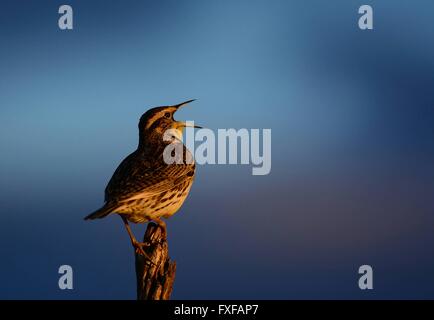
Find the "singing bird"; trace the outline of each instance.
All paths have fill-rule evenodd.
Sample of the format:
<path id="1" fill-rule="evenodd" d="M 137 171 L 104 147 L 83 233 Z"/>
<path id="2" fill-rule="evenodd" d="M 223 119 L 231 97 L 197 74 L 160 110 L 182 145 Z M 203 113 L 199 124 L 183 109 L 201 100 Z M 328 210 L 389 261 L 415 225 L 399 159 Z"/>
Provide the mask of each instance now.
<path id="1" fill-rule="evenodd" d="M 201 128 L 190 124 L 191 123 L 174 120 L 174 113 L 180 108 L 195 100 L 191 100 L 172 106 L 165 106 L 152 108 L 142 115 L 139 122 L 139 141 L 137 149 L 123 160 L 114 173 L 105 190 L 105 204 L 99 209 L 84 218 L 90 220 L 103 218 L 113 212 L 121 216 L 136 253 L 146 255 L 142 247 L 149 245 L 137 241 L 130 228 L 128 221 L 135 223 L 156 222 L 166 234 L 166 225 L 162 218 L 168 218 L 178 211 L 188 195 L 193 183 L 195 175 L 195 163 L 192 155 L 181 140 L 184 128 L 189 127 Z M 173 158 L 178 149 L 178 154 Z M 167 149 L 170 144 L 172 148 Z"/>

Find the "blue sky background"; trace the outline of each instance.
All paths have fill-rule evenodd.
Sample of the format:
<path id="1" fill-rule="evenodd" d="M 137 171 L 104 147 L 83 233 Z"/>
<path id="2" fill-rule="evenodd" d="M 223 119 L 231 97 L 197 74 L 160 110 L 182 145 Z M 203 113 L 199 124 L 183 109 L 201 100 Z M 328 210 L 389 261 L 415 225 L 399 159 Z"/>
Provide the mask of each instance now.
<path id="1" fill-rule="evenodd" d="M 84 222 L 81 218 L 101 205 L 105 186 L 120 161 L 137 146 L 137 120 L 149 107 L 177 103 L 194 97 L 199 100 L 179 113 L 178 118 L 192 120 L 208 128 L 272 128 L 272 172 L 266 176 L 252 176 L 250 166 L 200 166 L 192 193 L 181 210 L 168 223 L 170 254 L 178 263 L 173 299 L 412 298 L 434 298 L 434 5 L 433 1 L 278 0 L 166 1 L 0 1 L 0 11 L 0 299 L 135 299 L 135 280 L 132 249 L 120 219 L 114 215 L 96 222 Z M 64 263 L 74 267 L 74 291 L 59 291 L 57 268 Z M 58 30 L 58 7 L 66 2 L 74 8 L 74 31 Z M 374 31 L 362 31 L 357 27 L 359 5 L 374 5 Z M 374 269 L 374 291 L 358 290 L 358 266 L 369 263 Z M 144 233 L 144 225 L 133 228 L 139 238 Z"/>

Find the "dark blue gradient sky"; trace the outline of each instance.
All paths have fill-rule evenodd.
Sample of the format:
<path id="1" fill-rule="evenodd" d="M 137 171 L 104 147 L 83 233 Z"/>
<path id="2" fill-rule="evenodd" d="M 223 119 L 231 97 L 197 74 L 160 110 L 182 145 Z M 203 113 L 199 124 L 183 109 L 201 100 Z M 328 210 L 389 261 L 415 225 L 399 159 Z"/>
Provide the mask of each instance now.
<path id="1" fill-rule="evenodd" d="M 173 299 L 255 298 L 262 299 L 319 298 L 434 298 L 434 3 L 430 1 L 281 0 L 165 1 L 68 1 L 74 7 L 74 30 L 65 32 L 57 29 L 58 8 L 65 1 L 0 1 L 0 257 L 0 298 L 109 299 L 135 299 L 135 280 L 132 249 L 120 219 L 114 216 L 93 223 L 81 219 L 102 204 L 104 187 L 119 162 L 136 147 L 138 117 L 151 106 L 170 104 L 193 98 L 199 99 L 177 116 L 211 128 L 272 128 L 272 170 L 269 176 L 252 176 L 250 166 L 200 166 L 192 192 L 181 211 L 168 222 L 170 252 L 179 265 Z M 357 288 L 358 266 L 369 263 L 374 269 L 374 291 L 364 293 Z M 357 26 L 359 5 L 374 5 L 374 31 L 360 31 Z M 69 263 L 74 269 L 74 291 L 58 290 L 58 266 Z M 145 226 L 135 226 L 136 235 L 143 234 Z"/>

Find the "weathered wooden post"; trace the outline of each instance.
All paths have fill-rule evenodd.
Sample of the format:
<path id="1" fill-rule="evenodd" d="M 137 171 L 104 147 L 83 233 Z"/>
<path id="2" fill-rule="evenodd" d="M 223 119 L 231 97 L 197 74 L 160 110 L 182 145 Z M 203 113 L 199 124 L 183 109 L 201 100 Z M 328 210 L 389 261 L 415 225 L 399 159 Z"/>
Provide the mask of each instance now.
<path id="1" fill-rule="evenodd" d="M 168 245 L 166 237 L 163 234 L 162 229 L 152 222 L 148 224 L 143 241 L 145 243 L 149 243 L 149 247 L 144 250 L 152 262 L 144 256 L 135 253 L 135 262 L 137 285 L 137 300 L 169 300 L 172 292 L 176 269 L 176 262 L 170 260 L 168 253 Z"/>

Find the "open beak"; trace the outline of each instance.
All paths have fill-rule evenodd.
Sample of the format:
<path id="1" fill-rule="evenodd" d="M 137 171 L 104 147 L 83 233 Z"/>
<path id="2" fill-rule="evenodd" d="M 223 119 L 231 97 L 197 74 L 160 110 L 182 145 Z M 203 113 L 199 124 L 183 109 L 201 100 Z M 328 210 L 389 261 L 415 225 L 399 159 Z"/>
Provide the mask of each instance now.
<path id="1" fill-rule="evenodd" d="M 186 121 L 176 121 L 178 129 L 179 128 L 184 128 L 189 127 L 201 129 L 203 128 L 201 126 L 193 125 L 190 121 L 184 122 Z M 188 104 L 196 100 L 197 99 L 192 99 L 187 101 L 186 101 L 179 104 L 172 106 L 174 107 L 177 109 L 178 109 L 183 106 Z"/>

